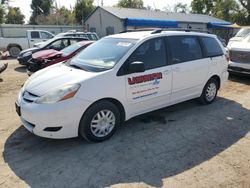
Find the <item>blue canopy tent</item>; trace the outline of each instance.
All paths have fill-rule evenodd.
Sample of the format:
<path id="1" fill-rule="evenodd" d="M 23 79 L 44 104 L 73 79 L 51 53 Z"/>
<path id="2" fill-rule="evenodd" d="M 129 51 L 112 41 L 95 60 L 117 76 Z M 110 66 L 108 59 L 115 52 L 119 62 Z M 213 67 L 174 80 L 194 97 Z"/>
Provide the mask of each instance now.
<path id="1" fill-rule="evenodd" d="M 146 27 L 159 27 L 164 28 L 162 27 L 169 28 L 178 28 L 178 22 L 173 20 L 169 20 L 153 19 L 149 19 L 133 18 L 126 18 L 124 21 L 124 25 L 125 27 L 129 26 Z"/>
<path id="2" fill-rule="evenodd" d="M 207 27 L 207 28 L 216 29 L 221 29 L 232 28 L 230 26 L 233 24 L 229 22 L 208 22 Z"/>

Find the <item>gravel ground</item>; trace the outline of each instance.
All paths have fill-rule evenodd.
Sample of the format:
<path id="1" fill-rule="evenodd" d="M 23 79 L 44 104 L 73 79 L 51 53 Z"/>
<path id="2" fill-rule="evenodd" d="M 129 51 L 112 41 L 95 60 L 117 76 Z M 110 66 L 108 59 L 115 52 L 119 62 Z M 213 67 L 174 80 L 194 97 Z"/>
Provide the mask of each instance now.
<path id="1" fill-rule="evenodd" d="M 55 140 L 40 138 L 31 134 L 22 127 L 14 108 L 14 103 L 20 87 L 27 78 L 24 67 L 19 66 L 15 60 L 9 60 L 9 67 L 0 77 L 0 187 L 91 187 L 194 187 L 230 187 L 234 188 L 241 187 L 250 188 L 250 78 L 238 77 L 231 77 L 224 88 L 219 93 L 219 97 L 212 105 L 202 106 L 193 100 L 140 116 L 125 123 L 111 139 L 105 142 L 96 144 L 88 143 L 80 138 L 60 140 Z"/>

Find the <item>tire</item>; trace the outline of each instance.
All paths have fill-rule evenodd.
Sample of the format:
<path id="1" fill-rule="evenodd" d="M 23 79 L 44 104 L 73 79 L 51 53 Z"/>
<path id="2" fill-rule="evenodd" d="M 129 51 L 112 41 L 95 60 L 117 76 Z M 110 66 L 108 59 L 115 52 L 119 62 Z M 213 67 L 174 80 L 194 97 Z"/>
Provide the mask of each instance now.
<path id="1" fill-rule="evenodd" d="M 203 91 L 199 99 L 200 103 L 205 105 L 207 104 L 211 104 L 216 98 L 218 90 L 218 85 L 219 85 L 217 80 L 213 78 L 211 78 L 206 84 L 203 89 Z"/>
<path id="2" fill-rule="evenodd" d="M 21 51 L 21 49 L 17 46 L 14 46 L 10 47 L 8 51 L 9 51 L 10 56 L 15 58 L 18 57 Z"/>
<path id="3" fill-rule="evenodd" d="M 108 101 L 102 101 L 92 105 L 83 115 L 80 121 L 79 130 L 79 135 L 86 139 L 87 141 L 96 142 L 100 142 L 109 139 L 115 133 L 117 129 L 120 124 L 120 113 L 117 107 L 112 103 Z"/>

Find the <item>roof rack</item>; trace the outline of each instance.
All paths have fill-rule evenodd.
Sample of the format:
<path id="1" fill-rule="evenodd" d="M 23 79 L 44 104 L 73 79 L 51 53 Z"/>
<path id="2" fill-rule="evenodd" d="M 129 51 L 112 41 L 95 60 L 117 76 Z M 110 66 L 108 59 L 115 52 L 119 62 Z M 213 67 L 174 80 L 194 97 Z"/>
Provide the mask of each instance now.
<path id="1" fill-rule="evenodd" d="M 160 28 L 140 28 L 138 29 L 130 29 L 119 32 L 121 33 L 134 32 L 143 31 L 153 31 L 158 29 L 162 29 Z"/>
<path id="2" fill-rule="evenodd" d="M 190 29 L 184 28 L 159 28 L 161 29 L 156 29 L 152 32 L 151 33 L 151 34 L 155 34 L 160 33 L 163 31 L 180 31 L 189 32 L 193 32 L 208 33 L 212 33 L 207 30 Z"/>
<path id="3" fill-rule="evenodd" d="M 207 30 L 192 29 L 182 28 L 141 28 L 139 29 L 130 29 L 119 32 L 122 33 L 132 32 L 145 31 L 152 31 L 151 34 L 157 34 L 162 32 L 163 31 L 179 31 L 190 32 L 194 32 L 207 33 L 211 34 L 212 33 Z"/>

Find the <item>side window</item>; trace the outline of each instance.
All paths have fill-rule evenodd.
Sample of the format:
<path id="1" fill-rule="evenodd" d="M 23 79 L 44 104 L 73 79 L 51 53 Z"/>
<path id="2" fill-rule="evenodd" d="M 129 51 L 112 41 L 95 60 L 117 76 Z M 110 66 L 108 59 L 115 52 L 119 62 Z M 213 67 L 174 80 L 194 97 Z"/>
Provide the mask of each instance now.
<path id="1" fill-rule="evenodd" d="M 74 44 L 80 41 L 81 40 L 74 39 L 70 39 L 70 45 Z"/>
<path id="2" fill-rule="evenodd" d="M 61 50 L 70 45 L 70 41 L 67 39 L 61 39 L 63 40 L 58 40 L 52 43 L 48 46 L 48 48 L 57 50 Z"/>
<path id="3" fill-rule="evenodd" d="M 130 64 L 131 63 L 137 61 L 143 62 L 145 65 L 145 69 L 147 70 L 156 68 L 160 67 L 165 66 L 167 65 L 166 54 L 165 43 L 163 38 L 157 38 L 155 39 L 151 39 L 145 42 L 135 50 L 128 60 Z"/>
<path id="4" fill-rule="evenodd" d="M 171 57 L 172 63 L 176 64 L 179 63 L 195 60 L 203 58 L 202 57 L 202 51 L 198 38 L 194 36 L 170 36 L 172 37 L 168 37 L 168 40 L 170 48 Z"/>
<path id="5" fill-rule="evenodd" d="M 42 39 L 49 39 L 54 37 L 50 34 L 45 32 L 41 32 Z"/>
<path id="6" fill-rule="evenodd" d="M 31 34 L 31 38 L 34 39 L 40 39 L 40 36 L 39 31 L 32 31 Z"/>
<path id="7" fill-rule="evenodd" d="M 210 57 L 219 56 L 223 55 L 223 52 L 219 44 L 214 38 L 210 37 L 201 37 L 201 39 L 205 49 L 206 57 Z"/>

